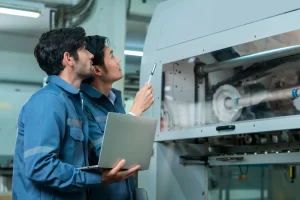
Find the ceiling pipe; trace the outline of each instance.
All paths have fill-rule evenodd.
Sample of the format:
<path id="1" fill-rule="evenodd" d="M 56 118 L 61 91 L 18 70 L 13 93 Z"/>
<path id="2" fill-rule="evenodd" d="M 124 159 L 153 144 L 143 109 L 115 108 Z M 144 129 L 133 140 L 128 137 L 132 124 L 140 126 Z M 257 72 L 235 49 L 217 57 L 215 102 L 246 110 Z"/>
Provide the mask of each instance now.
<path id="1" fill-rule="evenodd" d="M 50 12 L 50 17 L 49 26 L 50 30 L 54 29 L 55 28 L 74 27 L 78 26 L 88 17 L 93 6 L 95 2 L 95 0 L 79 0 L 76 5 L 75 3 L 74 5 L 74 0 L 27 0 L 27 1 L 44 3 L 44 5 L 53 9 Z"/>
<path id="2" fill-rule="evenodd" d="M 74 27 L 75 27 L 79 25 L 88 17 L 93 6 L 94 6 L 95 0 L 80 0 L 76 5 L 72 6 L 61 5 L 56 7 L 56 10 L 52 10 L 50 13 L 50 27 L 51 29 L 55 28 Z"/>
<path id="3" fill-rule="evenodd" d="M 73 18 L 77 17 L 75 21 L 71 22 L 68 26 L 69 27 L 74 27 L 78 26 L 85 21 L 91 12 L 90 12 L 93 7 L 95 3 L 95 0 L 88 0 L 84 7 L 82 9 L 78 10 L 78 11 L 77 15 L 74 15 Z M 71 16 L 69 15 L 65 15 L 66 19 L 69 19 L 67 18 Z"/>

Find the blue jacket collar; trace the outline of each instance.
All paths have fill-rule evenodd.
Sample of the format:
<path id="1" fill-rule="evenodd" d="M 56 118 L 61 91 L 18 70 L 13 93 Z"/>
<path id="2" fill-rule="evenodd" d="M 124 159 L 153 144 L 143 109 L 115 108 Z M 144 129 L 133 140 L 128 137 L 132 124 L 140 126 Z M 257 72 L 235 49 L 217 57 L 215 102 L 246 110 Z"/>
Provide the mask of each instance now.
<path id="1" fill-rule="evenodd" d="M 49 75 L 47 79 L 47 83 L 51 83 L 55 84 L 63 89 L 68 92 L 72 94 L 78 94 L 79 92 L 79 90 L 78 90 L 61 78 L 55 75 Z"/>
<path id="2" fill-rule="evenodd" d="M 103 96 L 104 95 L 91 85 L 89 84 L 82 83 L 80 87 L 80 90 L 84 92 L 89 96 L 93 98 L 99 98 Z"/>
<path id="3" fill-rule="evenodd" d="M 82 83 L 80 87 L 80 90 L 84 92 L 87 95 L 92 98 L 100 98 L 105 95 L 99 91 L 91 85 L 89 84 Z M 108 98 L 113 102 L 115 101 L 115 99 L 120 97 L 121 96 L 121 92 L 113 88 L 112 88 L 109 94 Z"/>

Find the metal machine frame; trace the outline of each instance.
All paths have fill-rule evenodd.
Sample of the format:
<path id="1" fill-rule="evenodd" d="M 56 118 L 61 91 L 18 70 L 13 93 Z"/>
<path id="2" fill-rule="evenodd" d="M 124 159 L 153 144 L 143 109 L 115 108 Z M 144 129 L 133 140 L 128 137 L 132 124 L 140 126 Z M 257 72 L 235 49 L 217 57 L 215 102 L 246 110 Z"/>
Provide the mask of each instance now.
<path id="1" fill-rule="evenodd" d="M 146 39 L 144 50 L 144 56 L 142 60 L 140 84 L 143 85 L 148 79 L 153 64 L 157 62 L 157 67 L 152 79 L 152 83 L 156 100 L 154 104 L 144 115 L 160 119 L 161 114 L 162 82 L 162 74 L 163 68 L 172 63 L 178 65 L 178 69 L 173 66 L 174 73 L 184 69 L 179 67 L 183 63 L 187 63 L 191 58 L 198 57 L 207 53 L 261 39 L 271 36 L 300 29 L 298 21 L 300 17 L 300 2 L 296 0 L 290 0 L 283 2 L 275 2 L 270 0 L 262 1 L 256 0 L 249 2 L 242 2 L 235 0 L 226 3 L 215 0 L 209 1 L 202 1 L 191 0 L 187 1 L 168 1 L 160 4 L 153 15 Z M 263 133 L 276 131 L 300 129 L 300 114 L 281 117 L 226 123 L 203 125 L 192 122 L 191 127 L 172 131 L 161 131 L 158 126 L 154 147 L 154 153 L 149 171 L 139 173 L 139 186 L 147 189 L 151 200 L 159 200 L 170 199 L 174 200 L 191 199 L 209 199 L 208 178 L 208 167 L 229 165 L 270 164 L 295 164 L 300 163 L 299 142 L 280 144 L 281 145 L 239 146 L 219 148 L 207 146 L 207 139 L 223 136 L 237 136 L 243 134 Z M 271 51 L 262 56 L 249 56 L 245 59 L 239 59 L 235 62 L 219 63 L 196 68 L 198 75 L 223 68 L 232 67 L 238 64 L 265 58 L 272 59 L 276 52 Z M 182 95 L 186 94 L 192 90 L 187 83 L 192 84 L 192 80 L 182 83 L 179 79 L 178 85 Z M 299 46 L 294 46 L 282 50 L 286 52 L 299 51 Z M 198 93 L 203 92 L 204 83 L 199 83 Z M 225 131 L 217 128 L 223 126 L 235 127 Z M 204 106 L 200 104 L 195 108 L 201 111 Z M 194 117 L 198 117 L 201 112 L 197 112 Z M 276 152 L 282 150 L 286 152 Z M 251 13 L 255 10 L 255 14 Z"/>

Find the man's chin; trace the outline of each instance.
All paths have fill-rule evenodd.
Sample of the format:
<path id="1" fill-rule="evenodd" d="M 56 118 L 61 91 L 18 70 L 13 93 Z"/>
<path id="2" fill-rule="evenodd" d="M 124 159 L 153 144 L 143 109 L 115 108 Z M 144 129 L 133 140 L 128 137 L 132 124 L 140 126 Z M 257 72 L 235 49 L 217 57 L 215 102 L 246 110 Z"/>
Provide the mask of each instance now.
<path id="1" fill-rule="evenodd" d="M 123 77 L 123 75 L 117 78 L 116 79 L 114 82 L 116 82 L 122 79 Z"/>
<path id="2" fill-rule="evenodd" d="M 119 80 L 123 78 L 123 73 L 119 78 Z"/>
<path id="3" fill-rule="evenodd" d="M 86 79 L 90 78 L 94 76 L 94 71 L 91 71 L 91 72 L 84 75 L 82 75 L 82 79 Z"/>

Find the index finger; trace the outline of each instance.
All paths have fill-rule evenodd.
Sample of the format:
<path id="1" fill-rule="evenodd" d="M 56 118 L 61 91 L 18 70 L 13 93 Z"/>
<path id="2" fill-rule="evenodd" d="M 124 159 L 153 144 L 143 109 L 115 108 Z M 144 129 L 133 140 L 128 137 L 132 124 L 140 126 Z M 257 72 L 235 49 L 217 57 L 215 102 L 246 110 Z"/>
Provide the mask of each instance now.
<path id="1" fill-rule="evenodd" d="M 122 177 L 126 177 L 136 172 L 136 170 L 137 172 L 140 167 L 140 165 L 133 167 L 125 171 L 121 172 L 120 172 L 122 176 Z"/>

